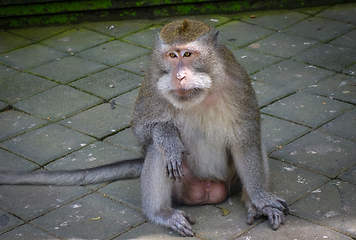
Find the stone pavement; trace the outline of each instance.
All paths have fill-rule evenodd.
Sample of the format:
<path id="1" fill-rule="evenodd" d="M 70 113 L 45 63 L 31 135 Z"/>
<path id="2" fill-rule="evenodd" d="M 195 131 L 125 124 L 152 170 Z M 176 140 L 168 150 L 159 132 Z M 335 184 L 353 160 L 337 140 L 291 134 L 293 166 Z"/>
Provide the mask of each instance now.
<path id="1" fill-rule="evenodd" d="M 251 226 L 245 225 L 246 211 L 238 196 L 233 196 L 221 205 L 184 207 L 182 209 L 196 217 L 197 221 L 194 227 L 197 239 L 356 239 L 356 77 L 356 3 L 340 5 L 290 10 L 265 11 L 230 15 L 188 16 L 208 23 L 220 30 L 222 39 L 251 76 L 262 111 L 263 138 L 270 157 L 272 191 L 289 202 L 292 211 L 283 227 L 276 231 L 272 230 L 264 217 Z M 0 32 L 0 169 L 35 170 L 42 168 L 50 170 L 85 168 L 137 157 L 140 153 L 130 130 L 130 117 L 134 100 L 143 77 L 150 63 L 149 56 L 156 34 L 162 26 L 178 18 L 165 19 L 85 23 L 81 24 L 4 30 Z M 0 186 L 0 240 L 11 239 L 176 239 L 181 237 L 171 231 L 148 222 L 141 211 L 139 180 L 125 180 L 83 187 L 22 186 Z M 112 98 L 116 103 L 115 109 L 111 109 Z"/>

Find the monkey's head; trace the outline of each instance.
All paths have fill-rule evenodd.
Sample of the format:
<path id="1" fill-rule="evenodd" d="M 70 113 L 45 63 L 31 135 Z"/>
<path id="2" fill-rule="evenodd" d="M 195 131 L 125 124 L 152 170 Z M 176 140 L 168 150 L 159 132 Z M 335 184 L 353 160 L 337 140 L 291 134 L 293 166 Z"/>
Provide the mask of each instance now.
<path id="1" fill-rule="evenodd" d="M 199 21 L 190 20 L 186 20 L 173 22 L 165 26 L 159 33 L 153 53 L 153 59 L 157 69 L 157 82 L 155 82 L 160 94 L 169 101 L 176 107 L 180 109 L 185 109 L 193 107 L 203 101 L 212 85 L 212 69 L 214 65 L 214 49 L 217 42 L 217 36 L 218 32 L 209 26 Z"/>

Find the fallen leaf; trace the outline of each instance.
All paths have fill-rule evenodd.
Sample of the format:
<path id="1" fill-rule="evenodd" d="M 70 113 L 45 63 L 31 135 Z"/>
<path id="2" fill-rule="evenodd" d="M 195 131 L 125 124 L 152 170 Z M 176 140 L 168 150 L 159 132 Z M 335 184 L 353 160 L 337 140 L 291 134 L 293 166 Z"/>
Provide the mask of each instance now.
<path id="1" fill-rule="evenodd" d="M 230 211 L 227 209 L 223 207 L 222 206 L 221 211 L 222 216 L 226 216 Z"/>

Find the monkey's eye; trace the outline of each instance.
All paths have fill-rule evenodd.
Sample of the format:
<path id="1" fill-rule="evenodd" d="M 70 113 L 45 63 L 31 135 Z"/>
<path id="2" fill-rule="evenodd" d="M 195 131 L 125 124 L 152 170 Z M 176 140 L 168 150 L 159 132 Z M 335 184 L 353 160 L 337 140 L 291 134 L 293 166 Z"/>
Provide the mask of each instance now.
<path id="1" fill-rule="evenodd" d="M 184 55 L 184 57 L 190 57 L 191 56 L 191 52 L 185 52 Z"/>
<path id="2" fill-rule="evenodd" d="M 174 58 L 178 56 L 174 53 L 170 53 L 169 56 L 172 58 Z"/>

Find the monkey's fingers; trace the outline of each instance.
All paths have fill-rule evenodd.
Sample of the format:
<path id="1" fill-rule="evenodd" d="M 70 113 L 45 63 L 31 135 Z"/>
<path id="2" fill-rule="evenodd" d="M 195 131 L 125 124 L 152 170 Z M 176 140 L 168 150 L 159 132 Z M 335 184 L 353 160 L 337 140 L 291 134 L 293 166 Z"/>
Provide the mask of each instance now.
<path id="1" fill-rule="evenodd" d="M 256 214 L 256 209 L 254 208 L 255 209 L 250 209 L 248 212 L 246 223 L 249 225 L 253 224 L 254 222 L 254 221 Z"/>
<path id="2" fill-rule="evenodd" d="M 287 215 L 288 215 L 290 211 L 288 205 L 284 199 L 278 198 L 277 200 L 282 204 L 284 208 L 283 209 L 284 214 Z"/>
<path id="3" fill-rule="evenodd" d="M 174 182 L 175 178 L 173 174 L 173 168 L 171 163 L 168 163 L 167 166 L 167 176 L 173 180 Z"/>
<path id="4" fill-rule="evenodd" d="M 272 229 L 277 230 L 279 227 L 281 223 L 282 225 L 285 221 L 285 217 L 284 213 L 280 210 L 275 208 L 267 207 L 266 206 L 263 210 L 263 215 L 267 216 L 272 227 Z"/>

